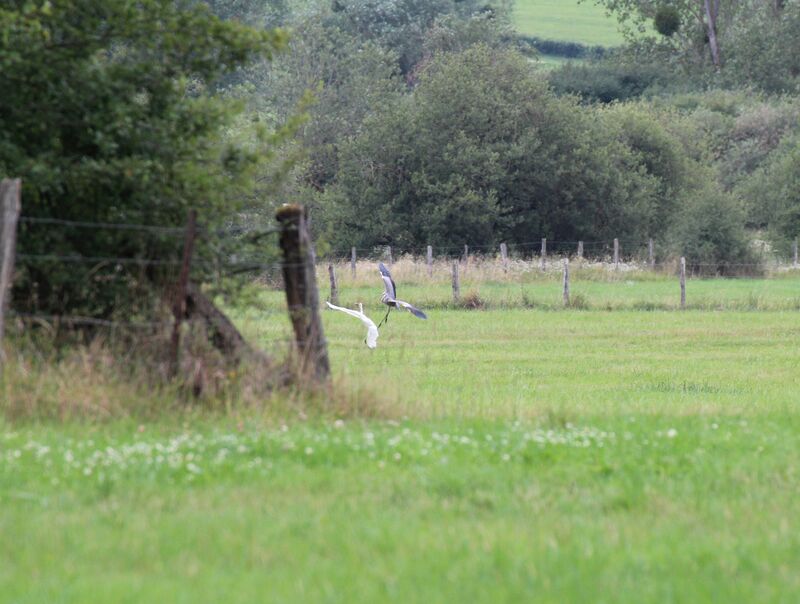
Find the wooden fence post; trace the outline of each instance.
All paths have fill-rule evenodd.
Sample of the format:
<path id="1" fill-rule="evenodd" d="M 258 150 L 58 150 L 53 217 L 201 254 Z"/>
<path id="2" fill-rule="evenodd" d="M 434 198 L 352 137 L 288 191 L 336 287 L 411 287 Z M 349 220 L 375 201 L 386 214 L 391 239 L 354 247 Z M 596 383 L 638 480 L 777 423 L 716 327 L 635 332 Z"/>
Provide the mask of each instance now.
<path id="1" fill-rule="evenodd" d="M 335 305 L 339 305 L 338 290 L 336 279 L 335 270 L 333 263 L 329 261 L 328 268 L 330 284 L 330 302 Z"/>
<path id="2" fill-rule="evenodd" d="M 307 213 L 301 205 L 287 204 L 278 209 L 276 217 L 281 226 L 280 245 L 283 257 L 282 270 L 287 303 L 301 365 L 301 373 L 318 381 L 326 380 L 330 372 L 330 367 L 326 344 L 319 313 L 319 299 L 315 276 L 315 261 L 313 245 L 307 226 Z"/>
<path id="3" fill-rule="evenodd" d="M 651 270 L 655 268 L 654 241 L 651 237 L 648 242 L 648 262 L 650 266 Z"/>
<path id="4" fill-rule="evenodd" d="M 355 278 L 356 276 L 356 247 L 353 246 L 351 249 L 351 269 L 352 277 Z"/>
<path id="5" fill-rule="evenodd" d="M 618 238 L 614 238 L 614 269 L 617 270 L 619 269 L 619 242 Z"/>
<path id="6" fill-rule="evenodd" d="M 429 278 L 432 278 L 433 270 L 433 257 L 432 246 L 428 245 L 427 248 L 426 260 L 428 269 Z"/>
<path id="7" fill-rule="evenodd" d="M 569 307 L 570 303 L 569 276 L 569 262 L 568 258 L 564 258 L 563 263 L 563 303 L 565 307 Z"/>
<path id="8" fill-rule="evenodd" d="M 507 272 L 508 268 L 507 245 L 506 243 L 501 243 L 500 246 L 501 259 L 504 272 Z"/>
<path id="9" fill-rule="evenodd" d="M 545 270 L 546 268 L 547 243 L 547 238 L 542 238 L 541 243 L 541 255 L 540 264 L 541 270 Z"/>
<path id="10" fill-rule="evenodd" d="M 797 269 L 799 265 L 798 264 L 798 240 L 796 237 L 793 243 L 793 268 Z"/>
<path id="11" fill-rule="evenodd" d="M 188 214 L 184 240 L 181 268 L 175 290 L 172 310 L 174 319 L 170 350 L 170 375 L 173 377 L 177 375 L 179 366 L 180 334 L 180 329 L 186 310 L 187 291 L 193 250 L 197 232 L 197 212 L 193 208 Z"/>
<path id="12" fill-rule="evenodd" d="M 20 179 L 3 179 L 0 183 L 0 369 L 4 360 L 4 350 L 3 345 L 5 316 L 10 304 L 11 289 L 13 278 L 14 264 L 16 249 L 16 233 L 21 204 L 20 199 L 21 183 Z"/>
<path id="13" fill-rule="evenodd" d="M 458 302 L 460 298 L 460 294 L 459 265 L 458 261 L 453 261 L 452 266 L 452 284 L 453 298 L 454 302 Z"/>
<path id="14" fill-rule="evenodd" d="M 680 305 L 681 309 L 685 309 L 686 305 L 686 264 L 685 257 L 680 257 L 680 278 L 681 298 Z"/>
<path id="15" fill-rule="evenodd" d="M 386 254 L 389 266 L 390 264 L 390 267 L 393 263 L 392 247 L 390 246 L 386 246 Z"/>
<path id="16" fill-rule="evenodd" d="M 583 259 L 584 253 L 584 245 L 583 241 L 578 241 L 577 254 L 577 258 L 581 260 Z"/>

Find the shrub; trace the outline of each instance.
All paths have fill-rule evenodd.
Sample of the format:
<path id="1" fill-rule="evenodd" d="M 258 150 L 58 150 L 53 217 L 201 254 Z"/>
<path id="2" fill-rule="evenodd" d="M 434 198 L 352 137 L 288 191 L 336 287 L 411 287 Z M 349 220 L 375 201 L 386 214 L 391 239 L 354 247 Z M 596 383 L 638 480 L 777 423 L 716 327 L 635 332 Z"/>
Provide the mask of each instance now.
<path id="1" fill-rule="evenodd" d="M 733 197 L 721 191 L 709 188 L 701 192 L 684 207 L 670 231 L 669 238 L 672 250 L 676 256 L 686 256 L 687 268 L 697 275 L 731 275 L 757 272 L 759 261 L 750 245 L 744 226 L 743 214 Z"/>
<path id="2" fill-rule="evenodd" d="M 680 15 L 678 11 L 674 6 L 663 5 L 658 8 L 654 18 L 654 28 L 662 35 L 666 37 L 670 37 L 676 33 L 680 28 Z"/>

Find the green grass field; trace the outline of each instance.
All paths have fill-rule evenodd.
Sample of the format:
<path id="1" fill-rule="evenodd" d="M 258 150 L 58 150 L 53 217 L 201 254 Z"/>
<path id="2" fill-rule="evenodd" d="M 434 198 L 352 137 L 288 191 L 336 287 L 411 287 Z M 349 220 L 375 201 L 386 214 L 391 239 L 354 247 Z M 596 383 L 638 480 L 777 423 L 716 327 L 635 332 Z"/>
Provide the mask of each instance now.
<path id="1" fill-rule="evenodd" d="M 428 322 L 395 313 L 372 352 L 364 347 L 361 323 L 340 313 L 322 313 L 338 388 L 373 393 L 373 412 L 383 409 L 388 420 L 311 414 L 297 401 L 276 411 L 245 409 L 86 424 L 0 423 L 0 602 L 296 602 L 451 602 L 455 601 L 632 602 L 788 602 L 800 599 L 800 496 L 798 479 L 800 452 L 800 315 L 795 311 L 715 311 L 547 310 L 508 308 L 480 311 L 456 310 L 432 307 Z M 286 318 L 268 312 L 275 301 L 269 293 L 262 309 L 237 312 L 237 323 L 265 344 L 286 333 Z M 438 288 L 419 285 L 414 294 L 433 301 L 442 295 Z M 596 283 L 610 300 L 624 283 Z M 342 289 L 343 299 L 375 296 L 371 291 Z"/>
<path id="2" fill-rule="evenodd" d="M 617 23 L 615 19 L 606 15 L 604 9 L 589 0 L 582 2 L 575 0 L 516 0 L 514 10 L 514 24 L 520 33 L 554 40 L 578 42 L 589 45 L 618 46 L 624 41 L 617 28 Z"/>

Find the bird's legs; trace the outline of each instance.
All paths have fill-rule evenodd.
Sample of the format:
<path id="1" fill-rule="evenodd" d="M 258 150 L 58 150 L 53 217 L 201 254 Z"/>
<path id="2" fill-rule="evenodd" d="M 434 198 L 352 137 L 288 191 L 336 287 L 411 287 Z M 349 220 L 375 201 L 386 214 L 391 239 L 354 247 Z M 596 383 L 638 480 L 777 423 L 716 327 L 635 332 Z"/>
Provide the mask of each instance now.
<path id="1" fill-rule="evenodd" d="M 392 308 L 391 306 L 387 309 L 387 313 L 378 325 L 378 328 L 380 328 L 383 324 L 388 322 L 388 317 Z"/>

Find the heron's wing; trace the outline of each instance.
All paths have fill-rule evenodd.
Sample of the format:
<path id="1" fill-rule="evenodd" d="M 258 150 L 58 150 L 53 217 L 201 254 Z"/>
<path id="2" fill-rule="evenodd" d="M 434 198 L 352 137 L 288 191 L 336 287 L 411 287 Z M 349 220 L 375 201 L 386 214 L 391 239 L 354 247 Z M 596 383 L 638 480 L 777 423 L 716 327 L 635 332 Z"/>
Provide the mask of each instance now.
<path id="1" fill-rule="evenodd" d="M 406 309 L 410 312 L 415 316 L 421 319 L 427 319 L 427 315 L 423 311 L 419 309 L 407 302 L 399 300 L 395 300 L 395 303 L 399 306 Z"/>
<path id="2" fill-rule="evenodd" d="M 387 296 L 393 300 L 396 298 L 396 287 L 394 282 L 389 271 L 381 261 L 378 265 L 379 270 L 381 274 Z"/>

